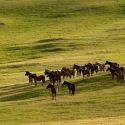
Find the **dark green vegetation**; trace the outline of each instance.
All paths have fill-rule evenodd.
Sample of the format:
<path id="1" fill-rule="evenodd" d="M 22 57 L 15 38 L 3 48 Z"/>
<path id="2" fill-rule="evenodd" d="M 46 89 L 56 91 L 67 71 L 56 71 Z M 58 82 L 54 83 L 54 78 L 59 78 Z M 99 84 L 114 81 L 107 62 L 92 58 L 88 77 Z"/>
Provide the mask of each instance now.
<path id="1" fill-rule="evenodd" d="M 77 79 L 71 80 L 77 84 L 77 94 L 73 97 L 68 96 L 66 88 L 60 90 L 57 98 L 57 102 L 52 102 L 49 91 L 45 89 L 46 86 L 34 88 L 35 87 L 29 87 L 26 83 L 27 79 L 24 75 L 24 71 L 28 70 L 42 75 L 45 68 L 54 69 L 59 69 L 64 66 L 72 66 L 74 63 L 82 65 L 88 62 L 104 62 L 107 60 L 112 60 L 124 65 L 125 60 L 124 56 L 125 48 L 125 1 L 123 0 L 70 0 L 0 0 L 0 76 L 0 124 L 6 125 L 10 124 L 37 123 L 44 121 L 50 121 L 48 122 L 68 120 L 74 119 L 75 120 L 80 119 L 82 120 L 90 118 L 98 119 L 99 117 L 103 118 L 104 124 L 105 125 L 105 119 L 112 117 L 113 121 L 117 116 L 124 117 L 125 115 L 125 97 L 124 99 L 125 88 L 124 84 L 113 81 L 107 76 L 101 76 L 93 77 L 87 80 Z"/>

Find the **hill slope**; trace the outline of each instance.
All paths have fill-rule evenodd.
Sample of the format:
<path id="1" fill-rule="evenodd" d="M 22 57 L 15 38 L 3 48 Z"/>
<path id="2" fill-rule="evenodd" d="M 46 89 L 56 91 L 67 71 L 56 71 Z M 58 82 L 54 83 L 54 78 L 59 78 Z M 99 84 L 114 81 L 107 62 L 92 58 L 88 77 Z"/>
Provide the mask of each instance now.
<path id="1" fill-rule="evenodd" d="M 68 125 L 69 124 L 74 124 L 72 123 L 80 124 L 87 123 L 85 124 L 91 125 L 92 121 L 94 125 L 98 125 L 102 121 L 102 125 L 105 124 L 109 123 L 113 124 L 123 124 L 125 120 L 121 121 L 124 118 L 125 114 L 125 97 L 124 95 L 125 91 L 125 87 L 123 83 L 118 83 L 114 81 L 112 81 L 110 77 L 106 75 L 102 75 L 104 76 L 98 76 L 87 79 L 79 79 L 71 81 L 75 83 L 76 83 L 76 95 L 74 96 L 69 96 L 68 93 L 67 88 L 60 88 L 58 93 L 57 94 L 57 100 L 52 102 L 49 90 L 45 89 L 46 85 L 42 86 L 44 87 L 39 86 L 36 88 L 26 85 L 17 85 L 1 87 L 0 90 L 0 117 L 1 125 L 16 124 L 16 125 L 23 124 L 58 124 L 62 124 L 63 120 L 65 124 L 66 120 Z M 115 121 L 113 120 L 116 119 Z"/>
<path id="2" fill-rule="evenodd" d="M 96 125 L 100 124 L 104 125 L 108 123 L 112 125 L 119 124 L 124 124 L 125 110 L 125 100 L 124 95 L 125 91 L 125 87 L 123 83 L 117 83 L 116 81 L 112 81 L 108 75 L 100 74 L 89 79 L 83 79 L 81 78 L 70 80 L 76 83 L 77 89 L 77 94 L 73 97 L 69 96 L 66 88 L 60 88 L 56 102 L 51 101 L 49 91 L 45 89 L 46 85 L 34 88 L 27 85 L 27 79 L 24 75 L 24 71 L 29 70 L 38 74 L 43 74 L 44 68 L 55 69 L 53 70 L 59 69 L 63 66 L 71 66 L 75 63 L 82 65 L 88 62 L 93 62 L 98 61 L 103 63 L 107 60 L 111 60 L 116 61 L 122 65 L 124 65 L 125 37 L 125 0 L 110 0 L 106 1 L 100 0 L 0 0 L 0 55 L 0 100 L 0 125 L 17 124 L 66 124 L 70 124 L 74 123 L 79 124 L 86 124 L 90 125 L 92 122 Z"/>

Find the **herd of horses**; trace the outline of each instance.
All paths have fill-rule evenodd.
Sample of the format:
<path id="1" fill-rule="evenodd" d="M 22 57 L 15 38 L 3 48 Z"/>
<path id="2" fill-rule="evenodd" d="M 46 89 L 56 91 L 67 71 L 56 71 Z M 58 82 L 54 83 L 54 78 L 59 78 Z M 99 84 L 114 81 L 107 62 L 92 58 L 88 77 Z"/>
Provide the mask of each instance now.
<path id="1" fill-rule="evenodd" d="M 56 98 L 56 94 L 57 92 L 56 87 L 60 86 L 63 78 L 63 80 L 64 80 L 68 78 L 74 78 L 76 76 L 82 76 L 84 79 L 85 77 L 87 78 L 91 76 L 93 76 L 94 72 L 96 74 L 100 72 L 104 72 L 109 71 L 111 74 L 113 80 L 116 79 L 117 81 L 121 81 L 124 82 L 124 78 L 125 68 L 120 66 L 118 63 L 109 61 L 107 61 L 103 64 L 97 62 L 93 64 L 92 63 L 88 63 L 82 66 L 74 64 L 71 68 L 64 67 L 63 66 L 61 70 L 51 71 L 47 69 L 45 69 L 44 75 L 37 76 L 36 74 L 33 74 L 28 71 L 26 71 L 25 76 L 28 76 L 29 83 L 30 85 L 35 84 L 33 85 L 37 86 L 38 81 L 42 81 L 40 83 L 43 85 L 45 83 L 45 79 L 46 77 L 49 78 L 49 83 L 46 88 L 47 89 L 51 88 L 50 89 L 52 94 L 52 100 L 55 100 Z M 75 93 L 75 84 L 68 82 L 69 81 L 64 81 L 62 84 L 62 86 L 67 86 L 69 90 L 69 94 L 72 95 L 76 94 Z"/>

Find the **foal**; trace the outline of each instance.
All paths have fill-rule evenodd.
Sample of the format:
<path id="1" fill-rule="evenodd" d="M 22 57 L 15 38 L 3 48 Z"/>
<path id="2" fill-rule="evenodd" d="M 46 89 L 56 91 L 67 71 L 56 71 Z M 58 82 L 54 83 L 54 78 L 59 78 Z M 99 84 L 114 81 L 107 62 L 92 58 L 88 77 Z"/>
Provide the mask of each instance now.
<path id="1" fill-rule="evenodd" d="M 51 90 L 52 96 L 52 100 L 56 100 L 56 88 L 54 87 L 55 86 L 49 83 L 47 87 L 45 88 L 48 89 L 50 88 Z"/>
<path id="2" fill-rule="evenodd" d="M 62 85 L 62 86 L 67 85 L 68 89 L 69 89 L 69 93 L 70 95 L 74 95 L 75 93 L 75 84 L 70 83 L 66 81 L 64 81 Z"/>

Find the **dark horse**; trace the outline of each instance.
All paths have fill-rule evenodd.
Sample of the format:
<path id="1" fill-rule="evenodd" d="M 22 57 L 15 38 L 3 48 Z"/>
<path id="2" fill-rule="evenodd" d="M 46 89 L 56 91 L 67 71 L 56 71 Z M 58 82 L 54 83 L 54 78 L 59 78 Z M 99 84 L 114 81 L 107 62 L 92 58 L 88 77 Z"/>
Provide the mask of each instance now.
<path id="1" fill-rule="evenodd" d="M 41 76 L 35 76 L 33 77 L 35 84 L 36 87 L 37 85 L 37 81 L 42 81 L 42 86 L 45 82 L 45 76 L 43 75 L 39 75 Z"/>
<path id="2" fill-rule="evenodd" d="M 66 81 L 64 81 L 62 85 L 63 86 L 67 85 L 68 89 L 69 89 L 69 93 L 70 95 L 74 95 L 75 93 L 75 84 L 70 83 Z"/>
<path id="3" fill-rule="evenodd" d="M 106 61 L 105 64 L 105 65 L 109 64 L 108 65 L 113 68 L 114 67 L 119 67 L 119 64 L 115 62 Z"/>
<path id="4" fill-rule="evenodd" d="M 50 71 L 46 69 L 45 68 L 45 73 L 44 74 L 48 77 L 49 77 L 50 82 L 53 83 L 54 86 L 56 82 L 57 84 L 57 85 L 61 83 L 61 75 L 60 71 L 56 70 L 58 71 Z"/>
<path id="5" fill-rule="evenodd" d="M 77 76 L 81 76 L 81 66 L 74 64 L 73 66 L 73 70 L 76 70 L 77 72 Z"/>
<path id="6" fill-rule="evenodd" d="M 52 100 L 56 100 L 56 87 L 55 89 L 54 85 L 50 84 L 47 84 L 49 85 L 45 88 L 48 89 L 50 88 L 51 90 L 52 96 Z"/>
<path id="7" fill-rule="evenodd" d="M 113 80 L 116 75 L 117 81 L 122 80 L 120 81 L 124 82 L 124 75 L 120 72 L 120 68 L 119 70 L 117 70 L 113 68 L 110 68 L 110 67 L 106 70 L 109 71 L 110 71 L 112 76 L 112 78 Z"/>
<path id="8" fill-rule="evenodd" d="M 36 74 L 33 74 L 28 71 L 26 71 L 25 74 L 25 76 L 28 76 L 29 82 L 31 85 L 33 82 L 33 78 L 36 77 Z"/>

